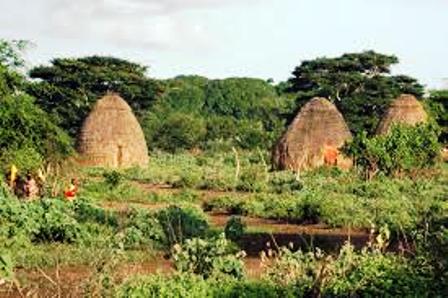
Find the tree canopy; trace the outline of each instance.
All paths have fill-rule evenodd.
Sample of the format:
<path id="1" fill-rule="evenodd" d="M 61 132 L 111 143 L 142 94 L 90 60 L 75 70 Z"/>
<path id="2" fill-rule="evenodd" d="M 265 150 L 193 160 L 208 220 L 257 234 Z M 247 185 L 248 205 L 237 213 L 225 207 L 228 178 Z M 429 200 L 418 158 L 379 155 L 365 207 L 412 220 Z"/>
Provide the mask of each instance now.
<path id="1" fill-rule="evenodd" d="M 0 160 L 5 165 L 13 163 L 24 169 L 30 169 L 40 166 L 42 162 L 67 156 L 72 152 L 71 139 L 61 128 L 54 124 L 54 120 L 35 103 L 35 99 L 26 93 L 25 90 L 27 83 L 26 79 L 19 71 L 24 65 L 24 61 L 22 57 L 22 52 L 28 43 L 21 41 L 8 41 L 0 40 L 0 149 Z"/>
<path id="2" fill-rule="evenodd" d="M 429 109 L 434 119 L 441 128 L 441 133 L 439 138 L 440 142 L 444 144 L 448 144 L 448 90 L 435 90 L 430 92 L 430 96 L 428 102 Z"/>
<path id="3" fill-rule="evenodd" d="M 202 147 L 217 141 L 229 142 L 233 144 L 244 148 L 267 147 L 277 139 L 285 124 L 284 115 L 288 113 L 292 106 L 292 101 L 287 97 L 278 95 L 274 86 L 267 82 L 259 79 L 245 78 L 232 78 L 220 80 L 210 80 L 197 76 L 180 76 L 173 79 L 165 81 L 165 91 L 153 106 L 144 123 L 144 127 L 148 141 L 154 147 L 164 149 Z M 161 134 L 176 131 L 176 137 L 168 141 Z M 184 129 L 178 126 L 189 119 L 189 125 L 183 125 Z M 193 131 L 198 132 L 198 136 L 194 138 L 190 137 Z M 182 143 L 181 138 L 191 141 Z M 175 143 L 179 146 L 166 146 Z"/>
<path id="4" fill-rule="evenodd" d="M 344 116 L 352 132 L 358 133 L 364 131 L 373 132 L 380 118 L 392 100 L 402 93 L 414 94 L 419 98 L 423 93 L 423 87 L 413 78 L 403 75 L 391 76 L 391 67 L 399 62 L 396 56 L 377 53 L 372 50 L 360 53 L 350 53 L 334 58 L 319 58 L 303 62 L 293 71 L 293 75 L 288 82 L 289 86 L 288 91 L 296 93 L 298 108 L 303 105 L 314 96 L 323 96 L 333 101 Z"/>
<path id="5" fill-rule="evenodd" d="M 122 97 L 126 99 L 138 116 L 151 105 L 160 90 L 156 81 L 146 77 L 147 68 L 138 64 L 112 57 L 91 56 L 77 59 L 62 58 L 54 59 L 50 66 L 40 66 L 30 70 L 30 77 L 39 80 L 30 85 L 28 92 L 37 98 L 37 102 L 43 109 L 56 116 L 61 125 L 65 129 L 73 136 L 77 134 L 83 121 L 98 98 L 102 96 L 108 91 L 112 91 L 120 93 Z"/>
<path id="6" fill-rule="evenodd" d="M 7 41 L 0 38 L 0 96 L 3 96 L 9 94 L 22 88 L 25 82 L 24 76 L 19 73 L 19 69 L 24 66 L 24 61 L 21 54 L 23 50 L 27 47 L 28 43 L 25 41 L 20 40 L 18 41 Z"/>

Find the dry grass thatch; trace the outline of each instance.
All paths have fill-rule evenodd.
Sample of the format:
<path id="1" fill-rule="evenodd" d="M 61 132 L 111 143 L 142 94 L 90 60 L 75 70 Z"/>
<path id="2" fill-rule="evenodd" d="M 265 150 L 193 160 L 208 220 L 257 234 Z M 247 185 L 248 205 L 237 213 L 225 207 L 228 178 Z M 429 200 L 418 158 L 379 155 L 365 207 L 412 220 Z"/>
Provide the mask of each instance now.
<path id="1" fill-rule="evenodd" d="M 341 155 L 339 149 L 344 143 L 352 137 L 347 125 L 336 106 L 324 98 L 314 98 L 303 107 L 300 112 L 293 121 L 274 149 L 273 156 L 274 167 L 281 170 L 292 170 L 297 172 L 303 170 L 314 168 L 324 165 L 331 165 L 343 168 L 349 168 L 352 164 L 351 160 Z"/>
<path id="2" fill-rule="evenodd" d="M 129 105 L 117 94 L 108 94 L 98 101 L 84 123 L 79 138 L 78 150 L 81 156 L 81 161 L 82 165 L 118 168 L 123 168 L 135 166 L 146 166 L 148 163 L 148 152 L 143 132 Z"/>
<path id="3" fill-rule="evenodd" d="M 386 112 L 379 124 L 376 131 L 377 134 L 387 134 L 391 128 L 393 124 L 398 123 L 413 125 L 426 122 L 428 117 L 421 103 L 412 95 L 403 94 L 396 98 L 392 103 Z"/>

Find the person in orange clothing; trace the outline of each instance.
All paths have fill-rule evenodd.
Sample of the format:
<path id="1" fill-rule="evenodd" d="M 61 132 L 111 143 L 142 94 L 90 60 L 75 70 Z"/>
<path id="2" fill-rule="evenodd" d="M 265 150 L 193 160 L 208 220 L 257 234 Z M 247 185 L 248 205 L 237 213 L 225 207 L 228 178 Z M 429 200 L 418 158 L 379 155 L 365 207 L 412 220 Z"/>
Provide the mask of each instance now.
<path id="1" fill-rule="evenodd" d="M 71 182 L 68 188 L 64 191 L 64 195 L 65 197 L 68 201 L 72 201 L 75 200 L 77 192 L 78 192 L 78 182 L 76 178 L 73 178 L 72 180 L 71 178 Z"/>

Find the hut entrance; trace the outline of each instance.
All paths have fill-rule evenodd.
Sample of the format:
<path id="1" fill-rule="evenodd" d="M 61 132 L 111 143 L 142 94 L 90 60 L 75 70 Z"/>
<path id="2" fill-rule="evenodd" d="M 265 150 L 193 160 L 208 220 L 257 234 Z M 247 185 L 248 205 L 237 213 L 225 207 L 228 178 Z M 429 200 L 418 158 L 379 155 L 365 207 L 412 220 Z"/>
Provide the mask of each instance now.
<path id="1" fill-rule="evenodd" d="M 123 163 L 123 147 L 122 145 L 118 145 L 118 147 L 116 159 L 116 163 L 118 167 L 121 167 Z"/>

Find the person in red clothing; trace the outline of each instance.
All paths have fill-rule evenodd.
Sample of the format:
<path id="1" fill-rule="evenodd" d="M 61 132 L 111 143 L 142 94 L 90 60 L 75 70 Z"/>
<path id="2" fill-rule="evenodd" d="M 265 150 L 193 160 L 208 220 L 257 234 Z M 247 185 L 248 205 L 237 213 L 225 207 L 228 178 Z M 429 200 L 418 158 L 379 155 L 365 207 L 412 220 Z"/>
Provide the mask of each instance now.
<path id="1" fill-rule="evenodd" d="M 337 166 L 339 152 L 336 148 L 329 146 L 325 146 L 324 151 L 324 164 L 327 166 Z"/>
<path id="2" fill-rule="evenodd" d="M 69 201 L 73 201 L 76 197 L 76 196 L 78 189 L 78 182 L 76 178 L 72 178 L 74 179 L 71 179 L 71 182 L 68 188 L 64 191 L 64 195 L 67 200 Z"/>

